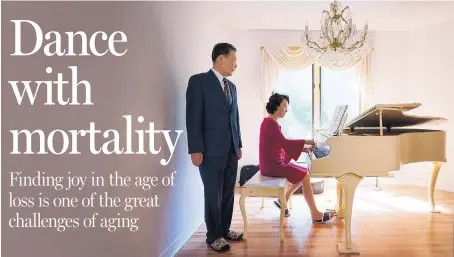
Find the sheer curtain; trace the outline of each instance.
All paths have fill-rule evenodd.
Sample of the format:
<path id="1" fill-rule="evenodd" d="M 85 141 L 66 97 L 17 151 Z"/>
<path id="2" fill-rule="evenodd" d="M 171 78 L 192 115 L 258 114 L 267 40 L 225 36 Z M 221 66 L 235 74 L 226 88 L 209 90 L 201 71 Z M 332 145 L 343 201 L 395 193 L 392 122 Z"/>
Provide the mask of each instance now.
<path id="1" fill-rule="evenodd" d="M 261 47 L 261 88 L 262 104 L 265 106 L 277 80 L 279 75 L 279 70 L 283 68 L 285 69 L 296 70 L 304 68 L 315 63 L 319 64 L 322 67 L 333 69 L 345 69 L 357 65 L 357 72 L 360 77 L 361 89 L 361 112 L 369 108 L 370 100 L 371 55 L 371 51 L 369 50 L 364 53 L 364 55 L 360 56 L 353 55 L 349 56 L 347 64 L 341 67 L 337 67 L 324 63 L 324 59 L 319 59 L 319 55 L 316 53 L 304 51 L 303 48 L 297 47 L 285 47 L 281 48 L 269 47 Z"/>
<path id="2" fill-rule="evenodd" d="M 369 52 L 359 62 L 358 68 L 357 70 L 359 74 L 360 78 L 361 92 L 361 112 L 365 111 L 369 108 L 371 107 L 371 73 L 371 52 Z"/>

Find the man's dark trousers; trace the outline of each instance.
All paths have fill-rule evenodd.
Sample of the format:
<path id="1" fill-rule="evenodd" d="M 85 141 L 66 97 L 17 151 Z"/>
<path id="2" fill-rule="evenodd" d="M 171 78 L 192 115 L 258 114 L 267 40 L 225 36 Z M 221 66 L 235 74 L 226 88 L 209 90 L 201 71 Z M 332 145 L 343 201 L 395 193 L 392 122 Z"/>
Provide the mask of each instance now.
<path id="1" fill-rule="evenodd" d="M 226 237 L 231 225 L 234 203 L 234 191 L 237 174 L 238 161 L 238 157 L 232 144 L 230 152 L 224 157 L 204 157 L 203 162 L 199 169 L 204 186 L 205 206 L 205 222 L 207 227 L 206 242 L 210 243 L 220 237 Z"/>

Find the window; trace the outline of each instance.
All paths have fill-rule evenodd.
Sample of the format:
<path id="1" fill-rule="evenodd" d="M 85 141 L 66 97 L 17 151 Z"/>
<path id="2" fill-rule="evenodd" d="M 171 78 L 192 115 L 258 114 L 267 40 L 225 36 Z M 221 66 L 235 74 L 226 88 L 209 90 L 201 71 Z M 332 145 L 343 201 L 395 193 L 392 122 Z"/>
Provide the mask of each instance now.
<path id="1" fill-rule="evenodd" d="M 344 70 L 334 70 L 325 68 L 321 68 L 320 81 L 320 106 L 321 110 L 320 123 L 320 128 L 327 128 L 332 118 L 336 105 L 348 105 L 348 113 L 347 120 L 354 118 L 360 113 L 360 97 L 359 76 L 357 76 L 355 66 Z"/>
<path id="2" fill-rule="evenodd" d="M 288 95 L 290 99 L 289 109 L 285 117 L 279 121 L 282 127 L 283 134 L 288 138 L 300 139 L 303 138 L 309 139 L 313 138 L 313 130 L 320 128 L 327 128 L 331 120 L 334 110 L 337 105 L 348 104 L 348 114 L 347 121 L 357 116 L 360 112 L 360 88 L 359 79 L 355 67 L 341 70 L 335 70 L 324 68 L 315 64 L 306 68 L 294 71 L 282 69 L 279 74 L 278 80 L 274 88 L 274 92 Z M 303 161 L 305 155 L 302 155 L 299 161 Z"/>
<path id="3" fill-rule="evenodd" d="M 313 100 L 312 85 L 313 81 L 312 77 L 312 67 L 296 71 L 282 70 L 280 71 L 278 81 L 274 90 L 274 92 L 288 95 L 290 98 L 290 102 L 288 111 L 284 118 L 278 121 L 282 127 L 282 133 L 288 138 L 312 138 L 313 124 Z"/>

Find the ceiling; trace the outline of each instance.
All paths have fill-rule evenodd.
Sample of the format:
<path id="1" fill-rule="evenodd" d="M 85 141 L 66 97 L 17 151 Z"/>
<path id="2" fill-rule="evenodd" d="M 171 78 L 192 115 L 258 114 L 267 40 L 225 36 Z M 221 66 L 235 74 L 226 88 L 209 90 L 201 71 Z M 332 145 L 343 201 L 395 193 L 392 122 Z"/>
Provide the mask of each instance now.
<path id="1" fill-rule="evenodd" d="M 222 19 L 226 27 L 233 30 L 303 30 L 307 20 L 310 29 L 319 29 L 322 10 L 329 10 L 329 1 L 289 1 L 269 2 L 265 1 L 255 2 L 249 2 L 235 1 L 227 3 L 225 2 L 211 1 L 202 3 L 213 14 L 215 19 Z M 341 4 L 350 6 L 353 23 L 359 28 L 363 28 L 367 19 L 369 25 L 369 29 L 375 31 L 404 31 L 427 27 L 454 20 L 454 1 L 341 1 Z M 220 12 L 213 12 L 213 10 L 222 8 Z"/>

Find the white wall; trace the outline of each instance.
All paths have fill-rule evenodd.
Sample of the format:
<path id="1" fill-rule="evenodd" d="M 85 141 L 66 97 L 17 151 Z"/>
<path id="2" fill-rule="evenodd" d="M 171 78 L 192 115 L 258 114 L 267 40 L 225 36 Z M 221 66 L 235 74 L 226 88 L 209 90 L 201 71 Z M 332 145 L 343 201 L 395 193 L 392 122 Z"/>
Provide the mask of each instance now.
<path id="1" fill-rule="evenodd" d="M 189 77 L 194 74 L 207 71 L 212 67 L 211 54 L 212 48 L 216 43 L 229 41 L 229 34 L 221 22 L 211 19 L 206 23 L 207 15 L 211 13 L 210 6 L 202 3 L 176 2 L 166 2 L 159 11 L 161 18 L 163 34 L 156 37 L 163 37 L 162 51 L 168 56 L 161 62 L 166 62 L 172 80 L 166 85 L 174 91 L 173 99 L 168 104 L 154 107 L 157 108 L 170 108 L 175 112 L 170 115 L 174 118 L 172 127 L 186 128 L 185 119 L 185 100 L 187 84 Z M 161 254 L 165 251 L 166 247 L 171 250 L 166 251 L 167 256 L 172 256 L 173 250 L 180 248 L 204 220 L 204 205 L 203 186 L 198 168 L 192 165 L 190 157 L 187 152 L 187 139 L 185 133 L 180 142 L 185 146 L 180 146 L 180 152 L 173 154 L 179 157 L 176 169 L 179 173 L 178 183 L 168 195 L 166 210 L 161 211 L 167 215 L 160 223 L 161 229 L 155 231 L 167 232 L 160 236 L 161 240 L 159 245 Z"/>
<path id="2" fill-rule="evenodd" d="M 453 91 L 451 87 L 453 76 L 448 70 L 453 56 L 453 49 L 445 50 L 449 44 L 451 35 L 444 34 L 453 24 L 447 23 L 440 27 L 424 29 L 406 32 L 373 32 L 372 35 L 375 48 L 372 61 L 372 102 L 378 103 L 419 102 L 423 103 L 418 114 L 445 117 L 452 120 L 454 113 L 449 113 L 448 104 Z M 231 37 L 231 41 L 239 50 L 238 54 L 239 66 L 233 78 L 237 83 L 238 87 L 242 129 L 244 145 L 244 158 L 239 164 L 258 164 L 258 153 L 259 129 L 263 114 L 262 106 L 260 100 L 260 46 L 299 46 L 302 31 L 268 30 L 257 30 L 255 31 L 233 31 Z M 427 186 L 429 175 L 431 168 L 430 164 L 424 163 L 404 166 L 394 179 L 381 179 L 381 183 L 402 183 L 420 186 Z M 449 162 L 442 167 L 436 189 L 454 191 L 454 175 L 450 172 L 452 166 Z M 452 139 L 449 135 L 449 131 L 454 131 L 453 123 L 449 122 L 440 128 L 448 130 L 447 147 L 448 160 L 453 158 Z M 364 180 L 364 183 L 374 183 L 374 179 Z M 422 60 L 423 65 L 415 61 Z M 432 37 L 436 39 L 433 43 Z"/>
<path id="3" fill-rule="evenodd" d="M 454 91 L 452 87 L 454 76 L 451 70 L 454 51 L 450 44 L 454 38 L 449 32 L 452 28 L 454 21 L 446 23 L 403 33 L 379 33 L 374 38 L 376 49 L 373 58 L 373 76 L 372 80 L 373 86 L 373 102 L 378 103 L 415 102 L 422 103 L 422 106 L 412 112 L 418 115 L 439 116 L 449 119 L 447 123 L 434 128 L 442 129 L 447 131 L 447 156 L 448 162 L 441 167 L 436 189 L 454 191 L 454 175 L 453 170 L 454 166 L 450 160 L 454 159 L 453 138 L 450 133 L 454 132 L 454 113 L 451 109 L 450 104 Z M 400 183 L 421 186 L 428 186 L 431 168 L 431 163 L 412 164 L 404 167 L 397 173 L 395 179 Z"/>

